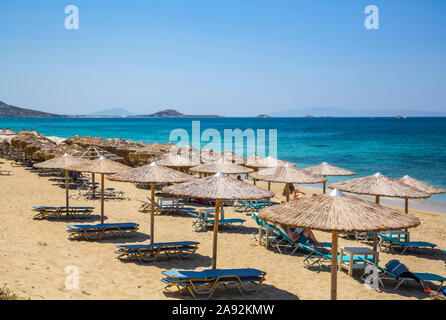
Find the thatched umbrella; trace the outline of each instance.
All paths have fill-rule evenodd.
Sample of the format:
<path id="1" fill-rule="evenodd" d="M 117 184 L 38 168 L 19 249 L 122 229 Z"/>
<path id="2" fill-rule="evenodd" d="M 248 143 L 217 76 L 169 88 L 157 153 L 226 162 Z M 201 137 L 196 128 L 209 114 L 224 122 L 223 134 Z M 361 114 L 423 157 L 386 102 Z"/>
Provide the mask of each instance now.
<path id="1" fill-rule="evenodd" d="M 178 172 L 182 168 L 189 168 L 194 167 L 200 164 L 201 163 L 197 160 L 192 159 L 182 156 L 177 156 L 170 154 L 167 155 L 167 156 L 157 162 L 159 165 L 168 167 L 177 168 Z"/>
<path id="2" fill-rule="evenodd" d="M 255 168 L 267 168 L 283 166 L 287 165 L 290 166 L 295 166 L 295 164 L 270 156 L 263 158 L 262 158 L 258 156 L 252 158 L 248 157 L 245 166 Z"/>
<path id="3" fill-rule="evenodd" d="M 377 232 L 385 230 L 394 230 L 419 226 L 420 220 L 412 215 L 404 214 L 397 210 L 390 209 L 368 201 L 362 200 L 352 196 L 347 196 L 335 189 L 328 195 L 320 195 L 269 207 L 259 211 L 259 217 L 265 220 L 281 224 L 293 228 L 306 228 L 332 232 L 331 271 L 331 299 L 335 300 L 337 296 L 337 286 L 338 232 L 363 232 L 370 231 Z"/>
<path id="4" fill-rule="evenodd" d="M 431 194 L 437 194 L 446 193 L 446 190 L 433 186 L 421 181 L 411 177 L 407 175 L 404 176 L 404 177 L 396 179 L 396 180 L 413 187 L 421 191 Z M 408 198 L 405 198 L 405 212 L 408 213 Z"/>
<path id="5" fill-rule="evenodd" d="M 34 164 L 34 168 L 45 169 L 64 169 L 65 173 L 65 178 L 66 200 L 66 207 L 69 207 L 69 199 L 68 176 L 68 172 L 67 167 L 75 165 L 88 165 L 88 160 L 77 158 L 67 154 L 62 155 L 64 156 L 54 158 L 40 163 Z"/>
<path id="6" fill-rule="evenodd" d="M 104 157 L 109 160 L 118 161 L 122 160 L 122 157 L 119 156 L 109 152 L 94 145 L 92 145 L 87 148 L 77 152 L 73 153 L 73 157 L 77 157 L 85 159 L 92 160 L 98 159 L 102 157 Z M 95 172 L 91 173 L 92 177 L 92 184 L 93 182 L 92 192 L 93 198 L 95 195 Z"/>
<path id="7" fill-rule="evenodd" d="M 4 130 L 3 135 L 16 135 L 17 133 L 9 128 L 8 128 Z"/>
<path id="8" fill-rule="evenodd" d="M 217 240 L 220 200 L 255 200 L 274 197 L 274 193 L 261 189 L 243 181 L 241 181 L 229 176 L 225 176 L 221 173 L 216 173 L 215 175 L 183 183 L 170 186 L 163 189 L 163 192 L 180 196 L 209 199 L 215 199 L 215 212 L 214 223 L 213 246 L 213 261 L 212 268 L 216 269 L 217 249 Z"/>
<path id="9" fill-rule="evenodd" d="M 203 164 L 194 167 L 189 170 L 193 172 L 206 173 L 216 173 L 218 172 L 226 174 L 246 174 L 254 171 L 253 169 L 242 166 L 229 161 L 221 160 L 216 161 Z"/>
<path id="10" fill-rule="evenodd" d="M 160 183 L 178 183 L 193 180 L 195 177 L 169 168 L 158 165 L 156 162 L 152 162 L 151 164 L 108 176 L 107 179 L 114 181 L 130 182 L 134 183 L 151 184 L 151 190 L 151 243 L 154 243 L 154 212 L 155 190 L 155 184 Z"/>
<path id="11" fill-rule="evenodd" d="M 132 168 L 130 167 L 115 161 L 104 158 L 102 155 L 99 159 L 91 161 L 88 165 L 76 165 L 70 166 L 66 169 L 73 171 L 85 172 L 94 173 L 101 173 L 101 223 L 105 222 L 104 221 L 104 174 L 112 174 L 130 170 Z"/>
<path id="12" fill-rule="evenodd" d="M 232 152 L 233 151 L 227 150 L 221 153 L 221 155 L 222 159 L 228 161 L 234 162 L 234 163 L 242 165 L 248 159 L 246 159 L 242 156 Z"/>
<path id="13" fill-rule="evenodd" d="M 287 165 L 283 166 L 263 169 L 257 172 L 250 173 L 249 176 L 253 178 L 253 179 L 286 184 L 286 201 L 289 201 L 289 195 L 290 183 L 307 184 L 311 184 L 323 182 L 327 180 L 325 177 L 317 175 L 313 175 L 309 173 L 302 169 Z"/>
<path id="14" fill-rule="evenodd" d="M 317 175 L 321 175 L 325 177 L 330 176 L 346 176 L 355 175 L 355 173 L 353 172 L 339 167 L 333 166 L 325 162 L 315 166 L 311 166 L 304 169 L 306 171 L 312 174 Z M 326 191 L 326 181 L 324 181 L 323 184 L 323 192 L 325 195 Z"/>
<path id="15" fill-rule="evenodd" d="M 427 198 L 431 195 L 422 191 L 421 191 L 394 179 L 385 176 L 379 173 L 377 173 L 371 176 L 362 177 L 349 180 L 328 185 L 332 189 L 337 189 L 346 192 L 367 195 L 375 195 L 375 203 L 379 205 L 381 196 L 387 197 L 404 198 Z M 376 250 L 377 244 L 377 236 L 375 232 L 374 239 L 374 250 Z"/>

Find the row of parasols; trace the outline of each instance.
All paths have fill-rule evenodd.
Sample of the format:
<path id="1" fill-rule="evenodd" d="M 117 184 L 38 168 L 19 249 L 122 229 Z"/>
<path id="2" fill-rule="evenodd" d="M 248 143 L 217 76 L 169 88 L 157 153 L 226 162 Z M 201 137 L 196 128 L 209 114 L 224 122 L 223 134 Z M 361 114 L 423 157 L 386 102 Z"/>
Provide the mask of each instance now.
<path id="1" fill-rule="evenodd" d="M 441 193 L 446 191 L 409 177 L 398 179 L 392 179 L 378 173 L 372 176 L 359 178 L 329 185 L 333 190 L 329 195 L 325 194 L 326 176 L 340 176 L 353 175 L 353 172 L 324 163 L 304 169 L 297 168 L 292 164 L 283 162 L 278 166 L 255 171 L 251 168 L 242 166 L 229 161 L 219 160 L 191 167 L 189 171 L 215 175 L 200 178 L 162 165 L 156 162 L 140 167 L 132 168 L 102 156 L 94 161 L 66 155 L 34 165 L 38 168 L 64 169 L 66 181 L 66 202 L 69 207 L 68 186 L 68 171 L 87 172 L 101 174 L 101 224 L 104 217 L 104 174 L 109 180 L 142 184 L 150 184 L 152 205 L 150 225 L 151 243 L 154 243 L 154 193 L 156 184 L 172 184 L 162 189 L 163 192 L 182 197 L 208 199 L 215 200 L 215 211 L 213 241 L 212 268 L 215 269 L 217 264 L 217 241 L 220 204 L 222 200 L 255 200 L 275 197 L 274 193 L 224 174 L 248 174 L 253 179 L 286 184 L 286 203 L 273 206 L 260 210 L 259 217 L 265 220 L 294 228 L 298 227 L 332 232 L 332 253 L 338 252 L 337 241 L 338 232 L 375 232 L 374 248 L 376 251 L 376 231 L 405 229 L 418 226 L 421 222 L 417 217 L 407 214 L 407 198 L 426 198 L 435 193 Z M 311 184 L 324 182 L 324 194 L 289 202 L 289 187 L 290 183 Z M 379 205 L 379 196 L 406 198 L 406 213 Z M 337 299 L 337 254 L 332 254 L 332 274 L 331 299 Z M 359 194 L 376 195 L 376 203 L 345 195 L 338 190 Z M 177 161 L 169 159 L 163 162 L 173 167 L 188 165 L 184 159 Z M 267 164 L 263 160 L 262 167 Z M 273 161 L 277 164 L 281 162 Z"/>

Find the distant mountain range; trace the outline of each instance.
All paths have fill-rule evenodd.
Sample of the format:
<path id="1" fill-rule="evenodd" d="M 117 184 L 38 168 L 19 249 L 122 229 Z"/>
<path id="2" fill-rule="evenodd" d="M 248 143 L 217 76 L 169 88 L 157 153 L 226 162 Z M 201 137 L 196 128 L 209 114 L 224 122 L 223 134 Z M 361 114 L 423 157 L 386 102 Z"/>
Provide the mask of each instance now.
<path id="1" fill-rule="evenodd" d="M 60 115 L 49 113 L 33 110 L 9 105 L 1 101 L 0 102 L 0 117 L 60 117 Z"/>
<path id="2" fill-rule="evenodd" d="M 380 109 L 370 110 L 358 109 L 353 111 L 339 108 L 329 107 L 316 107 L 314 108 L 308 108 L 294 109 L 277 112 L 266 115 L 267 114 L 258 115 L 259 118 L 276 117 L 395 117 L 399 116 L 406 117 L 446 117 L 446 112 L 437 111 L 405 110 L 388 110 Z M 140 115 L 131 112 L 125 109 L 119 108 L 108 109 L 94 112 L 83 115 L 64 115 L 44 112 L 10 105 L 4 102 L 0 101 L 0 117 L 91 117 L 116 117 L 139 118 L 221 118 L 224 116 L 216 115 L 192 115 L 184 114 L 173 109 L 166 109 L 152 114 Z"/>
<path id="3" fill-rule="evenodd" d="M 273 117 L 307 117 L 311 116 L 316 117 L 394 117 L 398 116 L 413 117 L 446 117 L 446 112 L 434 111 L 428 111 L 404 109 L 396 110 L 372 109 L 374 110 L 361 109 L 359 108 L 353 111 L 339 108 L 329 107 L 315 107 L 311 108 L 294 109 L 268 114 Z"/>

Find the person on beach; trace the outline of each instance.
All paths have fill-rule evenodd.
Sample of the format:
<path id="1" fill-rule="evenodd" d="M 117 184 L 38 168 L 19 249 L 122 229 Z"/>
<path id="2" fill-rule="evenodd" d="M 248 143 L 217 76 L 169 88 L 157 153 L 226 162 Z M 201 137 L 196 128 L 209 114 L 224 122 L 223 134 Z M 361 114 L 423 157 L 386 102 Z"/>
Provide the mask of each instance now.
<path id="1" fill-rule="evenodd" d="M 243 181 L 242 180 L 240 175 L 237 175 L 237 180 Z"/>
<path id="2" fill-rule="evenodd" d="M 321 243 L 317 241 L 317 240 L 312 230 L 303 228 L 295 228 L 293 231 L 290 227 L 285 227 L 285 230 L 289 238 L 294 242 L 300 243 L 304 244 L 309 240 L 318 246 L 322 247 Z"/>

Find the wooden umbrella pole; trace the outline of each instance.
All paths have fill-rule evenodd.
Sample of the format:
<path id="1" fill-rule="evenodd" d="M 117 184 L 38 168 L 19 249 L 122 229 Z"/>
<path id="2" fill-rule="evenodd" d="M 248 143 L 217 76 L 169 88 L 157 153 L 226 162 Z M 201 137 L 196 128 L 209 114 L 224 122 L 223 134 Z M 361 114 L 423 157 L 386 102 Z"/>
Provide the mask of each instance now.
<path id="1" fill-rule="evenodd" d="M 408 213 L 408 199 L 406 196 L 405 201 L 405 213 Z"/>
<path id="2" fill-rule="evenodd" d="M 105 223 L 104 222 L 104 175 L 102 172 L 101 177 L 101 224 Z"/>
<path id="3" fill-rule="evenodd" d="M 377 231 L 373 232 L 373 250 L 376 251 L 377 251 L 377 232 L 375 232 Z M 376 204 L 379 204 L 380 203 L 380 199 L 379 195 L 376 195 L 376 199 L 375 200 Z M 377 261 L 376 262 L 377 264 Z"/>
<path id="4" fill-rule="evenodd" d="M 324 181 L 323 184 L 323 194 L 327 193 L 326 192 L 326 181 Z"/>
<path id="5" fill-rule="evenodd" d="M 337 298 L 337 263 L 338 253 L 337 255 L 338 247 L 338 235 L 337 231 L 332 231 L 332 248 L 331 253 L 332 257 L 331 262 L 331 300 L 336 300 Z"/>
<path id="6" fill-rule="evenodd" d="M 95 196 L 95 173 L 92 173 L 92 195 L 94 199 Z"/>
<path id="7" fill-rule="evenodd" d="M 65 180 L 66 196 L 66 207 L 69 207 L 69 196 L 68 179 L 68 170 L 65 170 Z"/>
<path id="8" fill-rule="evenodd" d="M 271 190 L 271 182 L 268 182 L 268 190 Z"/>
<path id="9" fill-rule="evenodd" d="M 290 201 L 289 200 L 290 190 L 290 184 L 288 183 L 286 183 L 286 202 Z"/>
<path id="10" fill-rule="evenodd" d="M 212 269 L 216 269 L 217 253 L 217 240 L 218 230 L 219 212 L 220 200 L 216 198 L 215 207 L 214 227 L 213 242 L 213 252 Z"/>
<path id="11" fill-rule="evenodd" d="M 253 185 L 256 185 L 256 179 L 253 180 Z"/>
<path id="12" fill-rule="evenodd" d="M 151 244 L 155 243 L 154 242 L 154 210 L 155 192 L 155 183 L 151 183 L 151 226 L 150 224 Z"/>

